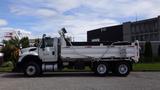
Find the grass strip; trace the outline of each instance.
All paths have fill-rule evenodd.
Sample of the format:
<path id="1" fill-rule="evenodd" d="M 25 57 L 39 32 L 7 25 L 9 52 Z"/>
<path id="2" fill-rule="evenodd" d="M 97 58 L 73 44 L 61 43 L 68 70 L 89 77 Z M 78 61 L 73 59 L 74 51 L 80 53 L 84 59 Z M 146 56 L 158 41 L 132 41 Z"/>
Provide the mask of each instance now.
<path id="1" fill-rule="evenodd" d="M 136 63 L 138 64 L 133 64 L 133 71 L 160 71 L 160 63 Z"/>

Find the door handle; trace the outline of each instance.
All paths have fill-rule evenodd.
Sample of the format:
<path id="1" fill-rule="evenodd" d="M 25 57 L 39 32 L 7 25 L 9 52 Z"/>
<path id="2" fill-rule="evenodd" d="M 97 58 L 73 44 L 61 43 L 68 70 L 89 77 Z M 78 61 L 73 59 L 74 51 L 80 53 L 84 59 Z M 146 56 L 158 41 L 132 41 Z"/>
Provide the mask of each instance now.
<path id="1" fill-rule="evenodd" d="M 49 55 L 49 53 L 44 53 L 44 55 Z"/>
<path id="2" fill-rule="evenodd" d="M 55 52 L 53 50 L 52 55 L 55 55 Z"/>

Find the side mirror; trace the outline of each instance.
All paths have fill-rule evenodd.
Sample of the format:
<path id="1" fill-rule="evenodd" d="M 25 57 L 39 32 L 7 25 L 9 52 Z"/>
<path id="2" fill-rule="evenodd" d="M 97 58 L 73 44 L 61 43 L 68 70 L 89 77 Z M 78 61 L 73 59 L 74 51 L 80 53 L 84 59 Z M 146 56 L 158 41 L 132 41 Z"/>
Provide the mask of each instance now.
<path id="1" fill-rule="evenodd" d="M 45 40 L 46 34 L 43 34 L 42 41 L 41 49 L 42 47 L 43 51 L 45 47 Z"/>
<path id="2" fill-rule="evenodd" d="M 43 37 L 42 42 L 41 48 L 44 49 L 45 47 L 45 41 Z"/>
<path id="3" fill-rule="evenodd" d="M 44 33 L 42 38 L 45 38 L 46 37 L 46 33 L 45 35 Z"/>

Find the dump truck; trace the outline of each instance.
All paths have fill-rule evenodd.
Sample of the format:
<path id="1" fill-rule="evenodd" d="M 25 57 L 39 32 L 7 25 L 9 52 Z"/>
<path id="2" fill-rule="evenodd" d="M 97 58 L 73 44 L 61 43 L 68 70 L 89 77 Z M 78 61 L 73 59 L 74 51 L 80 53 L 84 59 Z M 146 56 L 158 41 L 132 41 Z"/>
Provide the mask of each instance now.
<path id="1" fill-rule="evenodd" d="M 139 43 L 137 40 L 134 42 L 130 43 L 125 41 L 111 42 L 70 42 L 72 41 L 65 37 L 67 32 L 64 28 L 59 31 L 60 37 L 54 37 L 54 38 L 46 36 L 46 34 L 43 35 L 41 41 L 37 47 L 35 48 L 26 49 L 20 54 L 16 69 L 20 72 L 22 72 L 27 76 L 32 77 L 41 75 L 45 72 L 54 72 L 65 71 L 62 69 L 67 68 L 77 70 L 83 70 L 86 68 L 84 67 L 89 67 L 91 71 L 100 76 L 105 76 L 109 74 L 107 73 L 113 73 L 120 76 L 127 76 L 132 70 L 132 64 L 138 62 L 139 60 Z"/>

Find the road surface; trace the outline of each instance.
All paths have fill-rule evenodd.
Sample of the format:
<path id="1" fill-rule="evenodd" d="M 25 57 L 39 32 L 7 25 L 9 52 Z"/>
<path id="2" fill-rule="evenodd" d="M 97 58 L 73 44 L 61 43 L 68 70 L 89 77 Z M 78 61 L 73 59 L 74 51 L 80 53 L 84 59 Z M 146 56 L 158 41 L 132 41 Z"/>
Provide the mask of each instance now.
<path id="1" fill-rule="evenodd" d="M 82 73 L 78 72 L 76 73 L 74 72 L 67 72 L 63 73 L 56 73 L 46 74 L 40 77 L 31 78 L 25 77 L 24 78 L 23 74 L 11 73 L 1 73 L 0 76 L 0 90 L 159 90 L 160 88 L 160 72 L 132 72 L 126 77 L 120 77 L 111 75 L 104 77 L 98 77 L 93 74 L 94 73 L 80 72 Z"/>

